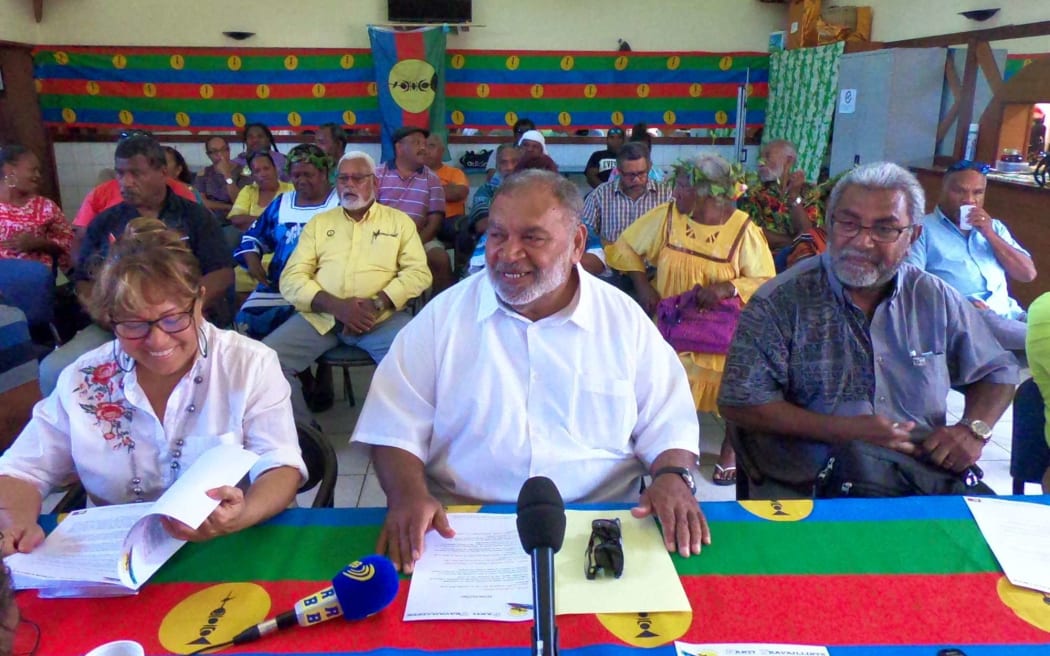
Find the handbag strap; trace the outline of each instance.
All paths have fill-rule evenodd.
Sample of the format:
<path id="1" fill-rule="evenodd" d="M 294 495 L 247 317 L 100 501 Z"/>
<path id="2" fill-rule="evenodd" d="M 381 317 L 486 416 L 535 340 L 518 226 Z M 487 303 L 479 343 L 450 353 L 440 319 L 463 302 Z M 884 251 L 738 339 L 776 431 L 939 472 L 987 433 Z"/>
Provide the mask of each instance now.
<path id="1" fill-rule="evenodd" d="M 721 258 L 676 245 L 671 243 L 672 221 L 672 212 L 674 205 L 674 201 L 669 201 L 666 222 L 666 247 L 675 251 L 691 255 L 714 262 L 723 264 L 732 262 L 750 222 L 750 218 L 746 213 L 738 212 L 743 218 L 737 220 L 739 224 L 738 231 L 730 248 L 729 252 L 725 258 Z M 731 221 L 738 211 L 734 211 L 730 219 L 723 227 L 728 228 L 732 225 Z"/>

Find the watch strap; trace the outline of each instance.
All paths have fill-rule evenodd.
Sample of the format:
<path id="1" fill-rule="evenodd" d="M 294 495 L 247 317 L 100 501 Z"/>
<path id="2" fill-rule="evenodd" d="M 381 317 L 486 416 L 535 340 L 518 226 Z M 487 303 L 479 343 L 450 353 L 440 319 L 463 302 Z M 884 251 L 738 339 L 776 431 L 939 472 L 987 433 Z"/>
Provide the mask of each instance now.
<path id="1" fill-rule="evenodd" d="M 689 487 L 691 492 L 695 495 L 696 491 L 696 487 L 692 473 L 688 468 L 677 466 L 665 466 L 652 473 L 651 477 L 654 482 L 659 477 L 666 474 L 675 474 Z"/>

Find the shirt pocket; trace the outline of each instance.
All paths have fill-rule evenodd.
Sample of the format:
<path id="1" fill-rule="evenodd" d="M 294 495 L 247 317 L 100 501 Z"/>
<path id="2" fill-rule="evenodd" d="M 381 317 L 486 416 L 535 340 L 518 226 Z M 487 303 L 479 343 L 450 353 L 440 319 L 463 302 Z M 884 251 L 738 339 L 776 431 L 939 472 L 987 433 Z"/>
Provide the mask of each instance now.
<path id="1" fill-rule="evenodd" d="M 907 372 L 905 376 L 903 390 L 899 401 L 908 416 L 916 418 L 924 417 L 929 425 L 937 425 L 943 422 L 944 417 L 938 414 L 931 414 L 931 409 L 942 408 L 950 387 L 950 377 L 946 356 L 943 350 L 930 350 L 911 356 L 906 365 Z"/>
<path id="2" fill-rule="evenodd" d="M 632 453 L 630 440 L 637 417 L 637 405 L 632 382 L 624 379 L 613 379 L 575 374 L 569 428 L 572 438 L 585 447 L 620 454 Z"/>

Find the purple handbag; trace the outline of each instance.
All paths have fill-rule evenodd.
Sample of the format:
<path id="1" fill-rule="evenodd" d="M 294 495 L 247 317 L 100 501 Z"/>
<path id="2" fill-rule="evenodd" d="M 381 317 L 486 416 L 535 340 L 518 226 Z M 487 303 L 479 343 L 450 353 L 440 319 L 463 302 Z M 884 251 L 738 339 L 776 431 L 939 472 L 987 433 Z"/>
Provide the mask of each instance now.
<path id="1" fill-rule="evenodd" d="M 727 352 L 737 325 L 743 304 L 738 296 L 722 300 L 713 307 L 703 310 L 697 308 L 697 294 L 701 287 L 697 286 L 687 292 L 661 300 L 657 307 L 657 327 L 663 336 L 678 353 L 689 352 L 716 354 L 723 354 Z"/>

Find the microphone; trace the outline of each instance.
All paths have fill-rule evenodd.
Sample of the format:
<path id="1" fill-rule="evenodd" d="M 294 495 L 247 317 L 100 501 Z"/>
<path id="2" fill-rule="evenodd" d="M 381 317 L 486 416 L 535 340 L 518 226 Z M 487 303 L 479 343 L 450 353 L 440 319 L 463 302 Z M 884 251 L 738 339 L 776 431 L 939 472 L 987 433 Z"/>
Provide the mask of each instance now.
<path id="1" fill-rule="evenodd" d="M 334 577 L 330 586 L 298 601 L 293 608 L 244 631 L 233 638 L 232 644 L 238 645 L 253 641 L 278 630 L 296 626 L 311 626 L 336 617 L 345 617 L 347 621 L 365 618 L 383 609 L 393 601 L 399 588 L 398 571 L 390 560 L 380 555 L 372 555 L 349 564 Z"/>
<path id="2" fill-rule="evenodd" d="M 545 477 L 532 477 L 525 482 L 519 493 L 517 504 L 517 529 L 523 548 L 531 557 L 532 567 L 534 622 L 532 636 L 532 656 L 558 656 L 557 629 L 555 622 L 554 555 L 562 547 L 566 526 L 566 520 L 563 500 L 553 481 Z"/>

